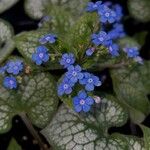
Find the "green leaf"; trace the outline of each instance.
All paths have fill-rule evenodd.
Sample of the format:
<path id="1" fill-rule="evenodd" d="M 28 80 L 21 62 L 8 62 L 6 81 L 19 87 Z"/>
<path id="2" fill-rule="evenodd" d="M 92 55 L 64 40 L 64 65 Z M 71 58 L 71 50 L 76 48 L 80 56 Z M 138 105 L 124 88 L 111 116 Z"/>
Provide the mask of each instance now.
<path id="1" fill-rule="evenodd" d="M 42 133 L 53 147 L 53 149 L 62 150 L 73 150 L 77 149 L 96 150 L 129 150 L 131 146 L 128 145 L 129 142 L 133 140 L 128 138 L 128 143 L 125 136 L 116 136 L 110 135 L 108 134 L 108 130 L 110 127 L 123 125 L 126 121 L 128 116 L 125 110 L 118 104 L 114 101 L 115 98 L 111 96 L 107 96 L 107 98 L 102 98 L 102 100 L 100 104 L 95 105 L 92 112 L 88 113 L 77 113 L 63 105 L 61 106 L 51 122 L 42 132 Z M 134 145 L 131 149 L 135 150 Z"/>
<path id="2" fill-rule="evenodd" d="M 144 45 L 146 38 L 146 37 L 148 34 L 148 32 L 146 31 L 142 31 L 144 32 L 139 32 L 134 35 L 134 37 L 136 40 L 141 46 Z"/>
<path id="3" fill-rule="evenodd" d="M 1 0 L 0 3 L 0 13 L 2 13 L 11 7 L 19 1 L 17 0 Z"/>
<path id="4" fill-rule="evenodd" d="M 55 111 L 57 107 L 58 101 L 56 90 L 56 84 L 52 76 L 48 73 L 40 73 L 38 74 L 29 76 L 25 76 L 22 80 L 22 82 L 17 90 L 8 90 L 2 87 L 2 82 L 0 85 L 0 133 L 8 131 L 11 127 L 11 121 L 14 116 L 23 112 L 27 114 L 29 117 L 32 123 L 41 128 L 45 127 L 50 120 L 51 120 L 52 116 Z"/>
<path id="5" fill-rule="evenodd" d="M 145 149 L 148 150 L 149 150 L 150 146 L 150 129 L 147 127 L 143 125 L 140 125 L 141 128 L 143 132 L 144 136 L 144 141 Z"/>
<path id="6" fill-rule="evenodd" d="M 71 42 L 69 42 L 71 46 L 69 46 L 73 48 L 72 49 L 76 55 L 82 57 L 80 58 L 81 60 L 83 56 L 85 52 L 85 51 L 88 47 L 89 45 L 90 47 L 91 38 L 91 34 L 95 32 L 99 29 L 100 25 L 98 21 L 98 17 L 96 13 L 85 13 L 84 15 L 80 17 L 80 18 L 76 23 L 70 30 L 69 35 L 69 41 Z"/>
<path id="7" fill-rule="evenodd" d="M 136 19 L 142 22 L 146 22 L 150 21 L 150 1 L 148 0 L 129 0 L 128 3 L 128 8 L 131 15 Z"/>
<path id="8" fill-rule="evenodd" d="M 21 146 L 19 145 L 18 144 L 14 138 L 12 138 L 9 144 L 9 148 L 8 146 L 7 150 L 22 150 Z"/>
<path id="9" fill-rule="evenodd" d="M 121 103 L 125 104 L 129 110 L 130 111 L 132 119 L 136 122 L 143 121 L 144 117 L 144 115 L 148 115 L 150 111 L 150 103 L 147 96 L 148 95 L 150 91 L 148 86 L 150 85 L 149 80 L 149 67 L 148 69 L 146 65 L 148 63 L 144 62 L 146 63 L 142 66 L 141 67 L 138 63 L 136 66 L 132 66 L 131 68 L 127 68 L 113 69 L 111 71 L 111 75 L 113 82 L 114 89 L 117 96 Z M 137 110 L 138 115 L 136 114 L 132 114 L 132 113 L 136 111 Z M 134 118 L 135 116 L 140 118 L 135 118 Z M 140 112 L 143 114 L 139 115 L 141 113 Z M 139 117 L 143 117 L 141 118 Z"/>
<path id="10" fill-rule="evenodd" d="M 10 54 L 13 50 L 14 48 L 14 43 L 12 39 L 14 32 L 12 27 L 9 23 L 4 20 L 0 19 L 0 63 L 2 63 Z"/>
<path id="11" fill-rule="evenodd" d="M 33 19 L 41 19 L 43 17 L 44 13 L 45 6 L 49 3 L 49 0 L 26 0 L 24 6 L 26 13 Z"/>

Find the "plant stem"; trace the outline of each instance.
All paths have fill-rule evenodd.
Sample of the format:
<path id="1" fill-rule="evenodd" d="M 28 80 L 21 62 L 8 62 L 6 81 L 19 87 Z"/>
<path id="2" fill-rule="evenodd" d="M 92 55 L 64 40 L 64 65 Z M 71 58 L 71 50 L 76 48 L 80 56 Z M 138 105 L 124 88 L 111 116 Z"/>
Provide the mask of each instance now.
<path id="1" fill-rule="evenodd" d="M 44 146 L 46 144 L 44 144 L 36 130 L 34 128 L 31 122 L 28 118 L 26 114 L 23 112 L 19 114 L 21 118 L 30 132 L 35 139 L 37 140 L 39 145 L 42 149 L 43 150 L 50 150 Z"/>

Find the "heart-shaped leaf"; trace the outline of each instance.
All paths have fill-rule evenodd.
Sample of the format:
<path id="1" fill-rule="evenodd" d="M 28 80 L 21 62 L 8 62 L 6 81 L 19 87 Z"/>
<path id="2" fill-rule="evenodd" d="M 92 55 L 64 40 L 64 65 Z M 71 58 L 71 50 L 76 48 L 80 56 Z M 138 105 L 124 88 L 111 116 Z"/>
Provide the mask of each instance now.
<path id="1" fill-rule="evenodd" d="M 0 63 L 2 63 L 9 55 L 13 50 L 14 48 L 14 43 L 12 39 L 14 32 L 12 27 L 9 23 L 4 20 L 0 19 Z"/>
<path id="2" fill-rule="evenodd" d="M 140 126 L 142 129 L 144 136 L 144 141 L 145 149 L 148 150 L 149 150 L 150 146 L 150 129 L 147 127 L 143 125 L 140 125 Z"/>
<path id="3" fill-rule="evenodd" d="M 58 100 L 56 90 L 56 85 L 53 78 L 50 74 L 46 73 L 40 73 L 38 74 L 33 76 L 29 76 L 29 77 L 25 76 L 22 80 L 22 82 L 18 89 L 15 91 L 9 91 L 2 87 L 2 82 L 0 85 L 0 132 L 4 132 L 9 130 L 11 126 L 11 119 L 12 119 L 14 115 L 19 114 L 23 112 L 27 114 L 32 122 L 32 123 L 41 128 L 42 128 L 48 124 L 53 114 L 56 109 L 58 102 Z"/>
<path id="4" fill-rule="evenodd" d="M 139 66 L 139 64 L 130 68 L 126 68 L 114 69 L 111 70 L 111 76 L 113 80 L 113 84 L 115 92 L 117 95 L 121 103 L 126 104 L 127 108 L 131 107 L 131 110 L 129 108 L 129 111 L 131 111 L 131 117 L 132 117 L 133 121 L 137 122 L 141 121 L 139 122 L 143 121 L 144 117 L 139 119 L 137 118 L 133 118 L 136 116 L 139 117 L 137 116 L 141 117 L 141 115 L 132 114 L 133 112 L 132 108 L 142 113 L 146 115 L 148 115 L 150 111 L 150 103 L 147 96 L 149 93 L 150 92 L 149 87 L 150 83 L 149 82 L 149 68 L 146 68 L 149 66 L 145 65 L 148 63 L 144 62 L 146 63 L 142 66 Z"/>
<path id="5" fill-rule="evenodd" d="M 0 13 L 1 13 L 8 9 L 18 2 L 18 0 L 1 0 L 0 3 Z"/>
<path id="6" fill-rule="evenodd" d="M 140 144 L 135 138 L 132 139 L 131 137 L 120 135 L 109 135 L 108 132 L 108 128 L 114 126 L 119 126 L 123 125 L 126 121 L 128 116 L 125 110 L 118 104 L 114 101 L 114 97 L 110 96 L 106 96 L 109 98 L 104 98 L 102 99 L 100 104 L 95 105 L 92 111 L 92 112 L 85 114 L 78 114 L 76 113 L 72 110 L 63 105 L 61 106 L 56 115 L 51 122 L 42 132 L 42 133 L 47 139 L 54 149 L 61 150 L 74 150 L 79 149 L 79 150 L 83 149 L 90 150 L 130 150 L 128 149 L 138 150 L 135 148 L 139 148 L 139 150 L 143 150 L 141 145 L 137 145 L 137 143 Z"/>
<path id="7" fill-rule="evenodd" d="M 21 150 L 21 148 L 18 143 L 17 143 L 15 139 L 11 139 L 11 140 L 7 149 L 8 150 Z"/>
<path id="8" fill-rule="evenodd" d="M 137 19 L 142 22 L 146 22 L 150 21 L 150 1 L 148 0 L 141 0 L 143 1 L 139 0 L 129 0 L 128 2 L 128 6 L 130 14 L 136 19 Z"/>

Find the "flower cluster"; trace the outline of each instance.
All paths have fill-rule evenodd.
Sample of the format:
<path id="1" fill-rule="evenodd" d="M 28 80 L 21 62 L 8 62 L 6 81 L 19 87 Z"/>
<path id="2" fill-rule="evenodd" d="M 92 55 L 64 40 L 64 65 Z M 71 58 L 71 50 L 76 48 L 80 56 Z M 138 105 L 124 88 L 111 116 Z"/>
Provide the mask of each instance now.
<path id="1" fill-rule="evenodd" d="M 87 6 L 86 11 L 91 12 L 97 12 L 99 16 L 101 25 L 101 30 L 97 33 L 92 34 L 91 38 L 92 42 L 95 46 L 103 45 L 103 46 L 107 47 L 109 53 L 114 57 L 119 56 L 119 46 L 116 42 L 117 39 L 125 37 L 126 33 L 125 33 L 123 25 L 121 22 L 123 15 L 122 7 L 118 4 L 113 5 L 111 2 L 108 2 L 102 3 L 102 1 L 101 1 L 94 2 L 89 2 Z M 134 58 L 134 60 L 140 62 L 141 64 L 141 61 L 138 61 L 142 59 L 139 57 L 138 50 L 137 50 L 133 52 L 128 52 L 131 51 L 132 47 L 128 47 L 129 50 L 124 51 L 127 53 L 127 57 L 132 58 Z M 89 48 L 88 50 L 87 48 L 86 54 L 87 56 L 91 56 L 94 53 L 95 49 L 93 51 L 93 48 Z M 137 54 L 132 54 L 135 53 Z"/>
<path id="2" fill-rule="evenodd" d="M 66 67 L 67 71 L 63 77 L 62 81 L 61 82 L 58 86 L 58 90 L 57 88 L 58 94 L 59 96 L 63 96 L 65 94 L 71 94 L 73 90 L 73 87 L 78 84 L 79 85 L 83 88 L 84 86 L 84 90 L 79 91 L 77 97 L 76 95 L 73 99 L 73 105 L 76 112 L 78 112 L 82 111 L 87 112 L 89 111 L 91 106 L 94 102 L 94 99 L 91 97 L 87 95 L 87 93 L 93 91 L 96 85 L 97 86 L 101 86 L 102 83 L 98 77 L 90 73 L 83 71 L 83 70 L 80 65 L 75 65 L 75 59 L 74 54 L 70 53 L 65 53 L 64 55 L 63 53 L 61 60 L 60 59 L 60 63 L 65 69 Z"/>
<path id="3" fill-rule="evenodd" d="M 52 44 L 55 43 L 57 39 L 57 36 L 54 34 L 49 34 L 42 36 L 39 40 L 39 41 L 41 45 L 36 48 L 35 53 L 32 54 L 32 61 L 36 63 L 36 65 L 40 65 L 47 62 L 49 60 L 50 56 L 50 55 L 47 48 L 42 44 L 46 44 L 48 43 Z"/>
<path id="4" fill-rule="evenodd" d="M 22 61 L 20 60 L 12 60 L 10 61 L 9 61 L 5 64 L 7 65 L 2 66 L 0 69 L 0 74 L 4 76 L 4 75 L 6 75 L 6 77 L 4 77 L 3 84 L 4 87 L 8 89 L 16 89 L 17 87 L 17 81 L 15 77 L 16 76 L 20 74 L 23 70 L 24 66 Z"/>

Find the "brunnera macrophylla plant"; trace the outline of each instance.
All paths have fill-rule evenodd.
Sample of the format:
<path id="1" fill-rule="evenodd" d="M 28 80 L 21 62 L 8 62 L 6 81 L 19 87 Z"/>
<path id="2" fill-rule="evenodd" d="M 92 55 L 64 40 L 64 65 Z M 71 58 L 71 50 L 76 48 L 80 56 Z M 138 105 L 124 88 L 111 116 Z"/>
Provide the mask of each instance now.
<path id="1" fill-rule="evenodd" d="M 94 3 L 87 0 L 82 1 L 78 0 L 62 1 L 40 1 L 38 8 L 43 8 L 37 10 L 33 4 L 34 0 L 26 2 L 26 6 L 29 15 L 35 18 L 39 15 L 45 16 L 39 24 L 39 28 L 33 31 L 23 32 L 14 36 L 12 27 L 5 20 L 0 20 L 0 41 L 5 44 L 0 50 L 0 64 L 1 62 L 0 74 L 0 134 L 8 131 L 11 127 L 11 120 L 16 115 L 20 115 L 27 125 L 27 118 L 33 124 L 42 129 L 41 133 L 45 136 L 49 143 L 54 149 L 67 150 L 106 150 L 110 149 L 121 150 L 147 150 L 150 144 L 148 139 L 150 132 L 148 128 L 140 124 L 150 112 L 150 103 L 147 96 L 150 92 L 149 71 L 150 62 L 142 59 L 140 53 L 141 44 L 135 39 L 128 36 L 125 31 L 122 23 L 123 13 L 122 7 L 118 4 L 113 4 L 109 2 L 98 1 Z M 119 127 L 126 123 L 129 117 L 133 123 L 139 124 L 144 134 L 144 138 L 140 138 L 130 135 L 125 135 L 117 133 L 109 134 L 107 130 L 111 127 Z M 113 81 L 113 92 L 108 94 L 107 91 L 101 91 L 101 87 L 105 81 L 100 72 L 107 68 Z M 20 56 L 9 55 L 16 48 L 20 54 Z M 33 5 L 34 9 L 28 9 Z M 61 106 L 58 109 L 58 102 Z"/>

